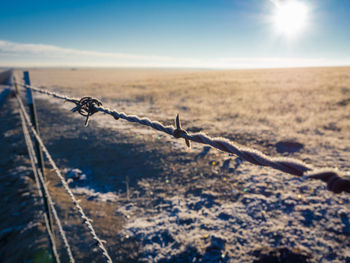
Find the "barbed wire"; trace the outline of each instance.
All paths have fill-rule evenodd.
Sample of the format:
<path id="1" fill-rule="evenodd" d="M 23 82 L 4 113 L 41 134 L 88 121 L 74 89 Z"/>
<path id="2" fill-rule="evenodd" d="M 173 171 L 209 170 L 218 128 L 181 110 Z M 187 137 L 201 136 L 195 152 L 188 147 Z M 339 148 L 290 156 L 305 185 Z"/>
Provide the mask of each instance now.
<path id="1" fill-rule="evenodd" d="M 49 226 L 50 226 L 48 218 L 46 214 L 44 214 L 44 218 L 47 232 L 48 232 L 49 237 L 51 244 L 52 250 L 55 260 L 56 263 L 60 263 L 59 257 L 58 255 L 57 248 L 55 243 L 54 238 L 52 231 L 51 231 Z"/>
<path id="2" fill-rule="evenodd" d="M 34 151 L 33 146 L 24 118 L 22 111 L 21 110 L 19 111 L 21 120 L 22 128 L 27 148 L 32 167 L 32 168 L 39 194 L 42 205 L 44 205 L 43 196 L 45 195 L 49 197 L 49 196 L 48 192 L 44 193 L 41 190 L 39 178 L 41 175 L 37 174 L 40 172 L 37 168 L 37 163 Z M 43 213 L 45 223 L 47 232 L 48 233 L 50 245 L 56 262 L 60 263 L 60 260 L 57 252 L 57 248 L 55 240 L 49 224 L 48 217 L 46 213 Z M 55 211 L 55 207 L 53 206 L 51 198 L 49 198 L 47 198 L 52 211 Z M 64 231 L 63 231 L 59 233 L 65 237 Z M 59 223 L 59 219 L 54 216 L 57 223 L 58 221 Z"/>
<path id="3" fill-rule="evenodd" d="M 72 254 L 71 249 L 66 236 L 65 231 L 64 231 L 60 220 L 58 216 L 57 211 L 55 208 L 53 200 L 47 187 L 40 169 L 37 169 L 38 165 L 38 160 L 37 160 L 32 141 L 30 137 L 29 132 L 27 128 L 23 114 L 22 109 L 20 109 L 20 114 L 22 125 L 22 127 L 26 143 L 32 166 L 35 179 L 40 194 L 47 196 L 46 197 L 52 213 L 57 224 L 60 235 L 65 247 L 70 263 L 74 263 L 75 261 Z M 40 188 L 41 184 L 43 188 L 43 193 L 41 193 Z"/>
<path id="4" fill-rule="evenodd" d="M 341 176 L 341 172 L 336 169 L 317 169 L 303 162 L 293 158 L 281 157 L 270 157 L 259 151 L 242 146 L 224 138 L 218 137 L 213 138 L 203 133 L 196 133 L 190 134 L 185 130 L 181 128 L 179 113 L 176 117 L 175 122 L 175 126 L 165 126 L 157 121 L 153 121 L 148 118 L 144 118 L 134 115 L 130 115 L 103 107 L 101 102 L 90 97 L 84 97 L 80 99 L 71 98 L 63 95 L 36 87 L 18 83 L 23 87 L 28 88 L 35 92 L 48 95 L 60 99 L 76 104 L 72 111 L 77 112 L 86 117 L 85 126 L 87 126 L 90 118 L 94 113 L 101 112 L 108 114 L 117 120 L 120 119 L 141 124 L 162 132 L 166 133 L 176 138 L 183 138 L 189 148 L 190 146 L 190 141 L 208 145 L 225 152 L 233 154 L 253 164 L 263 166 L 268 166 L 286 173 L 294 175 L 301 176 L 305 179 L 318 179 L 327 183 L 327 188 L 334 193 L 346 192 L 350 193 L 350 178 L 345 178 Z"/>
<path id="5" fill-rule="evenodd" d="M 94 228 L 91 223 L 92 221 L 85 213 L 81 206 L 80 207 L 79 202 L 75 197 L 61 173 L 52 158 L 46 147 L 40 137 L 35 130 L 33 126 L 27 113 L 26 112 L 22 101 L 18 94 L 15 94 L 25 121 L 35 137 L 47 158 L 49 162 L 57 176 L 60 180 L 65 190 L 68 194 L 72 201 L 74 205 L 78 211 L 83 222 L 87 227 L 95 243 L 94 243 L 108 263 L 112 263 L 112 260 L 109 255 L 103 243 L 106 241 L 100 239 L 97 235 Z"/>

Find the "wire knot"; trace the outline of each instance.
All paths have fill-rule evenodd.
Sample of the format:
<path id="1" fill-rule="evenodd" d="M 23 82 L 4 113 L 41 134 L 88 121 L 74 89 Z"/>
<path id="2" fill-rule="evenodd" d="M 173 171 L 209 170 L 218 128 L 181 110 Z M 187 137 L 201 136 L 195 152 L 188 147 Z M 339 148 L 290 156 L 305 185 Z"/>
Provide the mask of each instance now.
<path id="1" fill-rule="evenodd" d="M 85 127 L 87 127 L 89 123 L 89 119 L 94 113 L 98 112 L 97 108 L 95 108 L 102 105 L 102 104 L 99 100 L 91 98 L 92 97 L 84 97 L 77 101 L 74 102 L 77 106 L 72 109 L 72 112 L 76 112 L 76 111 L 83 116 L 86 116 Z"/>
<path id="2" fill-rule="evenodd" d="M 179 114 L 177 114 L 176 121 L 175 120 L 176 128 L 173 133 L 173 136 L 176 138 L 184 138 L 187 146 L 191 148 L 190 141 L 186 138 L 188 135 L 187 131 L 183 130 L 181 127 L 180 119 L 179 118 Z"/>

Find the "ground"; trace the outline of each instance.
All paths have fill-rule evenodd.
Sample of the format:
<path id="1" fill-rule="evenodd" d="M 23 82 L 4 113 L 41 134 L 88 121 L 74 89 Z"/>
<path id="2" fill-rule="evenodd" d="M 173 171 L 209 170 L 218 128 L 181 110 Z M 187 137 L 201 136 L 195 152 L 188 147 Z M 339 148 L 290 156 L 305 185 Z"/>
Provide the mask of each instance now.
<path id="1" fill-rule="evenodd" d="M 84 117 L 70 111 L 74 105 L 43 95 L 35 95 L 42 138 L 93 222 L 98 235 L 105 240 L 109 253 L 116 262 L 350 262 L 350 202 L 349 193 L 336 195 L 328 191 L 324 183 L 317 181 L 309 181 L 268 168 L 256 166 L 231 155 L 194 143 L 191 149 L 186 148 L 185 142 L 137 124 L 131 124 L 99 113 L 93 116 L 88 127 L 84 128 Z M 30 69 L 32 84 L 75 97 L 90 95 L 98 98 L 108 107 L 157 120 L 165 124 L 173 124 L 176 114 L 180 112 L 183 128 L 190 132 L 204 132 L 211 136 L 222 136 L 240 144 L 259 150 L 271 156 L 287 156 L 299 159 L 318 168 L 326 167 L 337 168 L 347 176 L 350 171 L 349 159 L 350 155 L 350 68 L 310 68 L 302 69 L 238 70 L 230 71 L 115 69 Z M 47 257 L 47 240 L 43 226 L 35 186 L 33 182 L 20 125 L 16 100 L 8 99 L 0 114 L 2 135 L 1 182 L 1 198 L 5 204 L 1 209 L 0 254 L 10 263 Z M 102 262 L 102 258 L 91 246 L 92 242 L 64 191 L 47 163 L 47 175 L 50 188 L 77 261 Z M 15 196 L 8 201 L 9 192 Z M 60 248 L 64 262 L 66 256 Z M 23 253 L 14 253 L 20 248 Z"/>

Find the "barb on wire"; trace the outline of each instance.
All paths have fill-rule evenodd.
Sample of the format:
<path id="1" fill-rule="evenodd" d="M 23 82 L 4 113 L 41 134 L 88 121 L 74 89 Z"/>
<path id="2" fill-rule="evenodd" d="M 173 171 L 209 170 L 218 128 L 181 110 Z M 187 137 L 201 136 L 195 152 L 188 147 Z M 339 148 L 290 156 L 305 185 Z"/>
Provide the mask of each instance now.
<path id="1" fill-rule="evenodd" d="M 57 176 L 60 180 L 64 188 L 68 194 L 79 213 L 82 220 L 89 230 L 89 232 L 97 247 L 100 251 L 107 263 L 112 263 L 112 260 L 109 255 L 103 243 L 104 241 L 99 238 L 96 233 L 94 228 L 91 223 L 93 221 L 87 216 L 72 192 L 57 166 L 56 165 L 46 147 L 37 133 L 32 124 L 28 115 L 25 110 L 23 103 L 18 94 L 16 97 L 24 117 L 26 123 L 32 132 L 32 133 L 42 148 L 44 153 Z"/>
<path id="2" fill-rule="evenodd" d="M 91 98 L 92 97 L 84 97 L 80 99 L 78 103 L 76 103 L 77 106 L 72 109 L 72 112 L 76 112 L 76 111 L 83 116 L 86 116 L 85 127 L 87 127 L 89 122 L 89 118 L 90 116 L 99 111 L 95 108 L 98 106 L 102 106 L 102 104 L 99 100 Z"/>
<path id="3" fill-rule="evenodd" d="M 173 133 L 173 136 L 176 138 L 184 138 L 186 143 L 187 147 L 191 147 L 190 142 L 186 137 L 187 135 L 188 137 L 188 133 L 184 130 L 181 128 L 180 117 L 179 119 L 179 114 L 177 114 L 175 122 L 176 128 Z"/>
<path id="4" fill-rule="evenodd" d="M 181 128 L 179 116 L 177 116 L 175 121 L 176 127 L 170 126 L 165 126 L 159 122 L 151 120 L 147 118 L 141 118 L 135 115 L 128 115 L 123 112 L 120 112 L 106 108 L 101 105 L 93 104 L 94 110 L 108 114 L 117 119 L 123 119 L 130 122 L 135 122 L 150 127 L 154 129 L 168 134 L 177 138 L 181 138 L 185 139 L 187 146 L 190 146 L 190 141 L 208 145 L 225 152 L 237 155 L 242 159 L 256 165 L 264 166 L 268 166 L 286 173 L 299 176 L 304 176 L 307 172 L 311 172 L 315 177 L 304 177 L 306 178 L 322 180 L 322 175 L 325 170 L 320 170 L 308 165 L 301 161 L 292 158 L 280 157 L 270 157 L 256 150 L 241 146 L 224 138 L 213 138 L 203 133 L 196 133 L 190 134 Z M 53 96 L 54 97 L 73 102 L 78 106 L 77 102 L 79 100 L 60 95 L 54 92 L 52 92 L 35 87 L 21 84 L 23 86 L 31 89 L 36 92 Z M 337 184 L 341 184 L 340 190 L 350 193 L 350 188 L 349 186 L 350 180 L 341 176 L 339 171 L 333 169 L 333 172 L 341 179 Z M 331 187 L 328 189 L 334 192 L 335 188 Z"/>

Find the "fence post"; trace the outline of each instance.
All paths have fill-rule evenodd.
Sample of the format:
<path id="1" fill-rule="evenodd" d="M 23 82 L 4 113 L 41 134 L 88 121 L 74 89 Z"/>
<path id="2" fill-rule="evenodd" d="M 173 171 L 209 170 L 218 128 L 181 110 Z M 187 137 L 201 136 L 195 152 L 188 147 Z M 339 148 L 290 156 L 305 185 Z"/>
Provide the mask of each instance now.
<path id="1" fill-rule="evenodd" d="M 38 135 L 39 135 L 39 127 L 37 117 L 35 101 L 34 100 L 31 89 L 27 88 L 26 89 L 26 93 L 27 101 L 30 112 L 31 121 Z M 44 183 L 46 183 L 46 178 L 44 168 L 44 164 L 42 150 L 38 141 L 35 138 L 35 146 L 38 163 L 39 169 L 44 179 Z M 44 204 L 51 232 L 54 233 L 53 230 L 53 225 L 52 221 L 51 212 L 48 204 L 47 197 L 44 190 L 43 193 Z M 29 74 L 29 72 L 24 70 L 23 75 L 24 84 L 30 86 L 31 84 Z"/>

